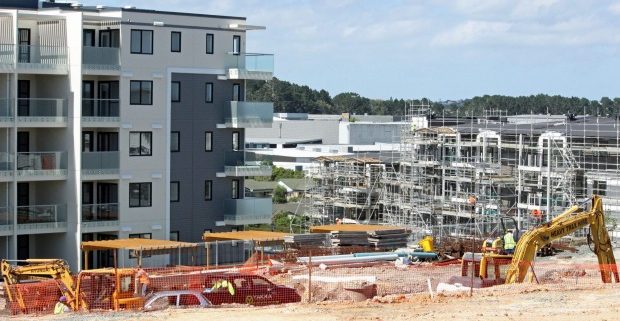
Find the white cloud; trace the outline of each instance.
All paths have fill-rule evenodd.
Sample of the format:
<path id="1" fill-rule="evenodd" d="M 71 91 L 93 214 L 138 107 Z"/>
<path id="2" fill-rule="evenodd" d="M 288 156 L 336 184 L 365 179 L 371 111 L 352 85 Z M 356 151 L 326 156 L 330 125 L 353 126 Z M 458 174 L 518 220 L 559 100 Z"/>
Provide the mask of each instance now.
<path id="1" fill-rule="evenodd" d="M 615 14 L 620 15 L 620 1 L 609 6 L 610 13 L 611 12 Z"/>
<path id="2" fill-rule="evenodd" d="M 539 16 L 540 14 L 545 12 L 558 3 L 558 0 L 519 0 L 516 4 L 512 12 L 513 16 L 521 18 L 526 18 Z"/>
<path id="3" fill-rule="evenodd" d="M 492 21 L 486 21 L 470 20 L 453 28 L 453 29 L 440 33 L 432 40 L 432 44 L 448 46 L 453 45 L 463 45 L 489 41 L 494 42 L 501 40 L 502 36 L 506 34 L 511 27 L 511 23 Z"/>

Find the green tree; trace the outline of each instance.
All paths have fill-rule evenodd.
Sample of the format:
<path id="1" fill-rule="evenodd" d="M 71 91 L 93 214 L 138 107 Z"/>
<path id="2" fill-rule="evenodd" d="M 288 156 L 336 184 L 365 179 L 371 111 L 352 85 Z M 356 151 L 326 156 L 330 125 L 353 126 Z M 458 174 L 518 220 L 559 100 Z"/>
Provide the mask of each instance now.
<path id="1" fill-rule="evenodd" d="M 272 199 L 273 203 L 281 204 L 287 202 L 286 196 L 286 192 L 287 192 L 285 188 L 281 186 L 278 186 L 274 189 Z"/>

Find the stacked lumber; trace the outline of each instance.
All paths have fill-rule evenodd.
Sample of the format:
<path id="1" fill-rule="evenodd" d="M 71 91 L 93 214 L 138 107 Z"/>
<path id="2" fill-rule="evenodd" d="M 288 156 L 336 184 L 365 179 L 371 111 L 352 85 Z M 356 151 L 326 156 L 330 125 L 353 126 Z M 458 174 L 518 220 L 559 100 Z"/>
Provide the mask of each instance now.
<path id="1" fill-rule="evenodd" d="M 377 248 L 392 248 L 407 247 L 407 242 L 408 234 L 406 229 L 400 229 L 396 228 L 398 229 L 382 230 L 368 231 L 368 243 L 375 246 Z"/>
<path id="2" fill-rule="evenodd" d="M 295 247 L 312 246 L 325 246 L 326 241 L 328 238 L 327 234 L 323 233 L 315 233 L 311 234 L 300 234 L 288 235 L 284 237 L 284 242 L 288 244 L 294 245 Z"/>
<path id="3" fill-rule="evenodd" d="M 366 232 L 362 231 L 334 231 L 330 232 L 332 245 L 339 246 L 344 246 L 357 245 L 368 246 L 368 236 Z"/>

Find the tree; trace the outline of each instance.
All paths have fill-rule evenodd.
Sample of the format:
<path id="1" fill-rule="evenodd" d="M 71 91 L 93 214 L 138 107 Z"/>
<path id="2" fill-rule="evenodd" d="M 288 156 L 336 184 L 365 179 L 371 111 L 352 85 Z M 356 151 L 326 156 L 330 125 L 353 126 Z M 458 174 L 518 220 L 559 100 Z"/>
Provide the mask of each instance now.
<path id="1" fill-rule="evenodd" d="M 286 194 L 287 192 L 285 188 L 281 186 L 277 186 L 274 190 L 272 199 L 273 203 L 281 204 L 287 202 Z"/>

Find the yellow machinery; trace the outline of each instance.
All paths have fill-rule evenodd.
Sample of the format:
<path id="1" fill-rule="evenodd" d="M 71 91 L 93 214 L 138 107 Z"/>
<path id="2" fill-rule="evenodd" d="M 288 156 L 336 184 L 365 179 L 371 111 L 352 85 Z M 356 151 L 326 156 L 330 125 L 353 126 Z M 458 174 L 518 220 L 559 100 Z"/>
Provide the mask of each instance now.
<path id="1" fill-rule="evenodd" d="M 26 303 L 20 292 L 13 293 L 8 289 L 8 285 L 16 284 L 27 280 L 54 279 L 58 281 L 58 285 L 62 294 L 67 298 L 67 302 L 73 310 L 77 310 L 79 304 L 84 304 L 78 296 L 77 291 L 75 291 L 75 284 L 68 265 L 64 260 L 58 259 L 38 259 L 16 260 L 3 260 L 0 263 L 0 267 L 5 286 L 8 299 L 11 303 L 17 301 L 20 309 L 24 310 L 26 307 Z M 26 265 L 13 265 L 16 263 L 23 263 Z"/>
<path id="2" fill-rule="evenodd" d="M 598 196 L 593 196 L 590 210 L 586 210 L 576 205 L 570 208 L 550 221 L 526 232 L 520 237 L 515 248 L 514 255 L 499 254 L 492 251 L 484 251 L 480 263 L 480 279 L 487 280 L 487 268 L 490 263 L 495 266 L 495 283 L 503 281 L 500 277 L 502 265 L 509 265 L 504 282 L 507 284 L 524 282 L 529 270 L 533 267 L 532 263 L 539 249 L 564 236 L 568 235 L 585 226 L 590 226 L 590 236 L 594 247 L 594 251 L 597 256 L 603 283 L 612 283 L 612 277 L 616 282 L 620 282 L 618 271 L 608 233 L 605 226 L 602 199 Z"/>

